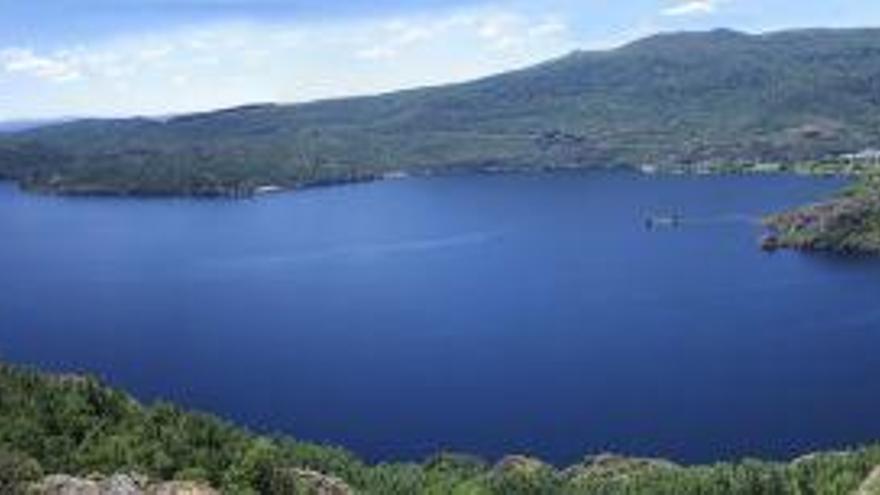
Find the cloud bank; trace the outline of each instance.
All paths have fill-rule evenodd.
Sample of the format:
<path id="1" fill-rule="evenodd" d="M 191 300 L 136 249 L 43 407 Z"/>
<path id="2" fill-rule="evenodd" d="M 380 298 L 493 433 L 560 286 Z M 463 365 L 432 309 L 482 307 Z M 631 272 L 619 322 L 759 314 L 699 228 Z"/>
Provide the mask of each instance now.
<path id="1" fill-rule="evenodd" d="M 662 13 L 665 15 L 673 17 L 706 14 L 710 14 L 716 11 L 720 2 L 719 0 L 683 0 L 672 6 L 665 8 Z"/>
<path id="2" fill-rule="evenodd" d="M 0 119 L 75 114 L 101 115 L 162 114 L 204 110 L 258 101 L 299 102 L 323 98 L 382 92 L 407 87 L 437 84 L 469 79 L 545 60 L 576 48 L 577 44 L 563 18 L 552 14 L 493 8 L 475 8 L 448 12 L 443 15 L 410 15 L 329 23 L 259 23 L 242 21 L 205 24 L 46 49 L 25 45 L 0 46 L 0 92 L 21 94 L 26 99 L 0 109 Z"/>

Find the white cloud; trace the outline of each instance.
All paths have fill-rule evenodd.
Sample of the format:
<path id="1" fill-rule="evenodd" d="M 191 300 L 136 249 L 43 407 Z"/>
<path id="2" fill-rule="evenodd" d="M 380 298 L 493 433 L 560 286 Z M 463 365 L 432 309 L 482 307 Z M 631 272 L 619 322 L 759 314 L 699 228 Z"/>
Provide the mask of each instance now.
<path id="1" fill-rule="evenodd" d="M 554 36 L 563 34 L 568 31 L 568 25 L 559 19 L 548 19 L 528 29 L 527 35 L 532 38 L 537 37 Z"/>
<path id="2" fill-rule="evenodd" d="M 479 19 L 477 31 L 478 36 L 489 43 L 494 49 L 508 49 L 514 47 L 520 42 L 523 31 L 520 25 L 521 18 L 513 14 L 490 15 L 483 19 Z"/>
<path id="3" fill-rule="evenodd" d="M 367 33 L 364 38 L 370 38 L 367 47 L 359 49 L 355 52 L 356 57 L 367 60 L 393 59 L 403 50 L 411 46 L 430 41 L 443 32 L 445 27 L 441 23 L 433 22 L 422 23 L 418 21 L 397 19 L 386 23 L 380 28 L 378 33 Z"/>
<path id="4" fill-rule="evenodd" d="M 569 27 L 558 17 L 543 16 L 537 18 L 520 13 L 497 10 L 485 10 L 458 14 L 439 19 L 420 19 L 396 20 L 385 24 L 378 32 L 369 31 L 364 34 L 366 46 L 357 50 L 355 54 L 358 58 L 369 60 L 391 59 L 400 56 L 404 51 L 435 43 L 455 43 L 451 40 L 477 41 L 476 49 L 486 48 L 497 51 L 517 49 L 527 51 L 531 45 L 537 45 L 549 39 L 564 37 Z"/>
<path id="5" fill-rule="evenodd" d="M 717 9 L 720 2 L 719 0 L 680 0 L 676 5 L 668 7 L 662 11 L 663 15 L 670 16 L 704 15 L 714 13 Z"/>
<path id="6" fill-rule="evenodd" d="M 500 13 L 477 20 L 478 32 L 479 37 L 486 41 L 489 47 L 496 50 L 526 50 L 530 45 L 538 44 L 547 39 L 563 37 L 568 31 L 568 25 L 560 19 L 552 16 L 536 18 L 513 13 Z"/>
<path id="7" fill-rule="evenodd" d="M 158 60 L 166 57 L 173 52 L 173 47 L 166 44 L 164 45 L 154 46 L 145 48 L 139 51 L 138 56 L 141 59 L 147 61 Z"/>
<path id="8" fill-rule="evenodd" d="M 360 59 L 367 60 L 386 60 L 395 58 L 398 54 L 398 50 L 391 46 L 385 45 L 378 45 L 362 49 L 356 51 L 355 56 Z"/>
<path id="9" fill-rule="evenodd" d="M 299 101 L 383 92 L 408 87 L 442 84 L 475 78 L 545 60 L 576 48 L 563 19 L 544 12 L 532 12 L 492 7 L 481 7 L 430 15 L 399 16 L 392 18 L 306 23 L 281 23 L 229 22 L 186 27 L 101 40 L 59 49 L 37 49 L 0 46 L 0 79 L 6 82 L 7 94 L 15 94 L 5 112 L 27 118 L 61 114 L 94 115 L 167 114 L 211 109 L 258 101 Z M 87 80 L 89 84 L 57 84 L 77 80 Z M 44 84 L 33 84 L 35 78 Z"/>
<path id="10" fill-rule="evenodd" d="M 60 54 L 53 56 L 36 55 L 31 49 L 13 47 L 0 50 L 0 63 L 6 72 L 14 74 L 18 73 L 44 80 L 61 83 L 75 81 L 82 78 L 82 73 L 75 59 L 66 54 Z"/>

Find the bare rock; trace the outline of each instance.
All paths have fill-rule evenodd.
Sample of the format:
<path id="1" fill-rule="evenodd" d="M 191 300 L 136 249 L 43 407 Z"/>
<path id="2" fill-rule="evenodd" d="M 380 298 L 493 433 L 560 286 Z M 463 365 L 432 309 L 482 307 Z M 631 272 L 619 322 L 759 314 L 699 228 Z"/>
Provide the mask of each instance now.
<path id="1" fill-rule="evenodd" d="M 145 495 L 219 495 L 219 492 L 209 487 L 193 482 L 168 482 L 150 486 L 145 492 Z"/>
<path id="2" fill-rule="evenodd" d="M 290 493 L 308 495 L 351 495 L 355 494 L 350 486 L 341 479 L 314 471 L 300 468 L 287 468 L 277 470 L 273 475 L 271 491 L 275 493 Z"/>
<path id="3" fill-rule="evenodd" d="M 171 482 L 150 484 L 144 476 L 125 474 L 117 474 L 109 477 L 79 478 L 66 475 L 53 475 L 45 477 L 42 481 L 31 487 L 30 493 L 37 495 L 220 495 L 217 491 L 206 486 L 191 482 Z"/>
<path id="4" fill-rule="evenodd" d="M 100 495 L 100 489 L 97 482 L 65 475 L 52 475 L 44 478 L 43 480 L 32 487 L 31 492 L 37 495 Z"/>
<path id="5" fill-rule="evenodd" d="M 875 468 L 863 482 L 857 490 L 856 495 L 880 495 L 880 466 Z"/>
<path id="6" fill-rule="evenodd" d="M 655 459 L 625 457 L 613 454 L 606 453 L 588 457 L 580 464 L 568 468 L 564 473 L 565 478 L 574 482 L 592 480 L 619 480 L 648 471 L 678 469 L 677 465 L 668 461 Z"/>
<path id="7" fill-rule="evenodd" d="M 511 455 L 503 458 L 496 465 L 493 470 L 496 475 L 529 475 L 547 471 L 553 471 L 552 467 L 537 459 L 521 455 Z"/>

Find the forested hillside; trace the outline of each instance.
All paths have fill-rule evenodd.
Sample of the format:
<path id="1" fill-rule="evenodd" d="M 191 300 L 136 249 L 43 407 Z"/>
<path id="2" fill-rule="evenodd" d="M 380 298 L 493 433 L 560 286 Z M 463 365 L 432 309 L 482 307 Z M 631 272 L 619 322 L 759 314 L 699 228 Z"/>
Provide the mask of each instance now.
<path id="1" fill-rule="evenodd" d="M 683 467 L 666 461 L 628 458 L 606 455 L 585 458 L 583 462 L 561 470 L 530 457 L 509 456 L 494 465 L 474 456 L 442 453 L 420 463 L 367 464 L 343 449 L 306 443 L 287 438 L 259 436 L 208 415 L 188 412 L 169 404 L 143 406 L 124 393 L 107 388 L 94 379 L 73 375 L 50 375 L 0 364 L 0 494 L 24 493 L 49 474 L 63 473 L 91 477 L 121 473 L 153 480 L 187 480 L 209 485 L 231 494 L 290 494 L 313 493 L 513 495 L 520 494 L 702 494 L 816 494 L 829 495 L 853 493 L 880 463 L 880 445 L 847 452 L 813 454 L 786 464 L 753 460 L 707 466 Z"/>
<path id="2" fill-rule="evenodd" d="M 870 174 L 832 199 L 772 216 L 766 219 L 765 223 L 771 231 L 763 240 L 764 249 L 771 250 L 782 248 L 789 248 L 810 251 L 823 251 L 853 255 L 880 255 L 880 174 Z"/>
<path id="3" fill-rule="evenodd" d="M 71 193 L 147 194 L 250 194 L 260 186 L 275 185 L 287 187 L 376 178 L 389 171 L 428 173 L 460 168 L 591 166 L 814 159 L 880 145 L 880 30 L 803 30 L 753 36 L 727 30 L 658 35 L 609 51 L 579 52 L 530 68 L 468 83 L 375 96 L 293 105 L 258 105 L 164 119 L 90 120 L 60 124 L 0 137 L 0 175 L 34 189 Z"/>

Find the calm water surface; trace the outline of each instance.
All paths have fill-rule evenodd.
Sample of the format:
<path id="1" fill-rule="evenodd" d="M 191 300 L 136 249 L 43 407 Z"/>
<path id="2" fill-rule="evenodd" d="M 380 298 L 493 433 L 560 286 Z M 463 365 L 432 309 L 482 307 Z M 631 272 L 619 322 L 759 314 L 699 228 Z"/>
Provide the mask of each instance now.
<path id="1" fill-rule="evenodd" d="M 332 188 L 239 201 L 54 198 L 21 194 L 8 184 L 0 189 L 0 355 L 4 360 L 56 369 L 91 371 L 145 399 L 165 398 L 217 413 L 263 431 L 283 431 L 304 439 L 342 444 L 371 459 L 413 459 L 445 447 L 494 457 L 507 452 L 528 452 L 562 464 L 602 450 L 702 461 L 748 455 L 777 457 L 880 439 L 880 263 L 785 253 L 766 255 L 756 248 L 758 215 L 824 196 L 840 182 L 789 177 L 645 178 L 618 172 L 419 179 Z M 644 214 L 677 210 L 686 219 L 679 229 L 645 230 Z"/>

